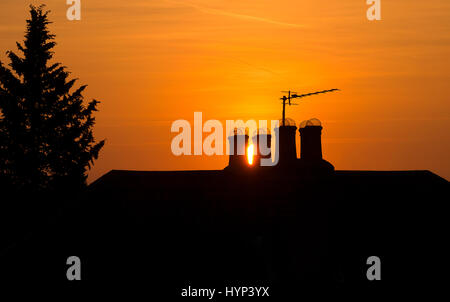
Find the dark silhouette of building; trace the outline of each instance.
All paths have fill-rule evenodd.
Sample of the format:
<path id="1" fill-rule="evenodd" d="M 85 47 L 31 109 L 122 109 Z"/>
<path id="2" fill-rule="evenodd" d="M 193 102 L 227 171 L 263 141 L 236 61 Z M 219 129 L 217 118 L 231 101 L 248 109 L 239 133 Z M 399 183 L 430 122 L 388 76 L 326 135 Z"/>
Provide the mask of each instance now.
<path id="1" fill-rule="evenodd" d="M 295 173 L 298 175 L 307 175 L 312 176 L 318 174 L 326 174 L 334 171 L 334 166 L 322 158 L 322 147 L 321 138 L 322 126 L 319 120 L 314 118 L 301 123 L 299 129 L 299 133 L 301 145 L 300 152 L 300 159 L 297 158 L 296 143 L 296 138 L 297 128 L 294 119 L 286 118 L 284 124 L 275 129 L 275 134 L 278 138 L 279 146 L 275 151 L 279 154 L 278 162 L 274 167 Z M 231 146 L 234 146 L 234 153 L 230 155 L 229 164 L 229 168 L 238 166 L 243 169 L 248 169 L 273 168 L 270 166 L 264 166 L 260 164 L 260 158 L 270 159 L 272 155 L 271 151 L 266 155 L 261 155 L 259 151 L 260 142 L 263 142 L 267 148 L 271 148 L 271 138 L 270 131 L 266 129 L 260 129 L 252 136 L 252 140 L 254 153 L 253 159 L 253 164 L 249 165 L 248 160 L 248 136 L 240 135 L 236 133 L 245 133 L 244 129 L 236 129 L 235 133 L 228 137 Z M 238 150 L 240 155 L 236 155 Z M 272 162 L 276 162 L 275 158 Z M 241 137 L 239 142 L 238 137 Z"/>
<path id="2" fill-rule="evenodd" d="M 248 135 L 238 130 L 229 137 L 235 152 L 229 159 L 229 165 L 225 170 L 203 171 L 134 171 L 112 170 L 91 184 L 88 192 L 78 205 L 27 241 L 19 244 L 4 257 L 3 270 L 10 266 L 8 277 L 22 279 L 30 264 L 22 261 L 30 252 L 45 263 L 34 263 L 33 270 L 44 269 L 43 278 L 60 279 L 65 270 L 65 259 L 73 254 L 79 256 L 83 264 L 83 278 L 95 282 L 120 282 L 121 287 L 125 284 L 144 284 L 155 295 L 180 297 L 180 289 L 189 285 L 220 288 L 227 286 L 270 286 L 271 297 L 292 296 L 301 297 L 305 290 L 315 288 L 362 290 L 369 292 L 413 286 L 410 282 L 426 282 L 447 256 L 444 252 L 445 234 L 442 219 L 438 219 L 438 207 L 448 194 L 448 181 L 428 171 L 335 171 L 332 165 L 323 160 L 321 144 L 322 125 L 316 119 L 301 123 L 297 133 L 295 123 L 280 127 L 274 134 L 279 136 L 280 162 L 274 167 L 248 166 L 246 155 Z M 367 281 L 367 258 L 374 255 L 380 257 L 382 264 L 382 282 Z M 301 158 L 296 158 L 295 135 L 301 140 Z M 237 144 L 239 135 L 244 139 L 239 154 Z"/>
<path id="3" fill-rule="evenodd" d="M 322 129 L 321 122 L 317 119 L 313 118 L 302 122 L 299 127 L 301 147 L 299 165 L 300 169 L 312 174 L 317 173 L 329 173 L 334 171 L 334 166 L 322 158 L 322 146 L 321 139 Z"/>
<path id="4" fill-rule="evenodd" d="M 249 137 L 245 130 L 235 129 L 233 133 L 228 137 L 229 149 L 229 167 L 232 168 L 237 168 L 237 169 L 246 167 L 248 164 L 247 156 L 247 152 Z"/>
<path id="5" fill-rule="evenodd" d="M 320 121 L 316 119 L 313 119 L 302 122 L 299 129 L 301 141 L 301 159 L 308 160 L 316 161 L 322 159 L 322 152 L 321 135 L 322 127 Z"/>
<path id="6" fill-rule="evenodd" d="M 295 142 L 296 130 L 297 128 L 293 119 L 287 118 L 283 126 L 281 122 L 279 127 L 275 129 L 276 134 L 279 138 L 279 164 L 284 166 L 290 164 L 297 159 L 296 146 Z"/>

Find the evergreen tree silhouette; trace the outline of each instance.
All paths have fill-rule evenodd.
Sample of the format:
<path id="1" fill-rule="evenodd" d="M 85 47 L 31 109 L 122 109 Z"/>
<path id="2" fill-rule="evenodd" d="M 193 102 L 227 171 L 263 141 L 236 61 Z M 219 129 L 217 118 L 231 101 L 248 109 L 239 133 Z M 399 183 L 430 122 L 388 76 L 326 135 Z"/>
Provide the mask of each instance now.
<path id="1" fill-rule="evenodd" d="M 9 189 L 33 192 L 53 190 L 76 191 L 86 186 L 86 172 L 97 158 L 104 141 L 96 143 L 93 134 L 94 119 L 93 114 L 99 102 L 94 99 L 85 105 L 82 93 L 87 86 L 72 89 L 77 79 L 69 79 L 69 72 L 59 63 L 50 63 L 55 45 L 55 35 L 50 34 L 48 27 L 51 23 L 48 18 L 49 11 L 43 11 L 44 5 L 38 7 L 30 6 L 30 17 L 27 21 L 27 28 L 23 44 L 16 43 L 22 57 L 11 51 L 6 53 L 10 61 L 9 68 L 0 63 L 0 182 Z"/>

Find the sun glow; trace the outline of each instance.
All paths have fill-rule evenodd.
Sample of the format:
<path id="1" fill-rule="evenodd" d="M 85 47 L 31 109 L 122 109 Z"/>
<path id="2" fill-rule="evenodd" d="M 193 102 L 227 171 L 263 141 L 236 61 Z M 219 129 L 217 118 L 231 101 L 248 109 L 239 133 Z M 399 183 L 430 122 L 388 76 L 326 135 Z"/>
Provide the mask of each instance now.
<path id="1" fill-rule="evenodd" d="M 250 144 L 247 149 L 247 157 L 249 165 L 252 165 L 253 163 L 254 149 L 254 145 L 252 144 Z"/>

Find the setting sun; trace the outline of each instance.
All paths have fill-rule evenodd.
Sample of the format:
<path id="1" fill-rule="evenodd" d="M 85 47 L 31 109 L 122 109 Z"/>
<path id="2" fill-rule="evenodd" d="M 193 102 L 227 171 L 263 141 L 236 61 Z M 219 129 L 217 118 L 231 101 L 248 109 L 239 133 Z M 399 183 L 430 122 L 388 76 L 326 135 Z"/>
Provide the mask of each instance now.
<path id="1" fill-rule="evenodd" d="M 254 149 L 254 145 L 252 144 L 250 144 L 247 149 L 247 157 L 249 165 L 252 165 L 253 163 Z"/>

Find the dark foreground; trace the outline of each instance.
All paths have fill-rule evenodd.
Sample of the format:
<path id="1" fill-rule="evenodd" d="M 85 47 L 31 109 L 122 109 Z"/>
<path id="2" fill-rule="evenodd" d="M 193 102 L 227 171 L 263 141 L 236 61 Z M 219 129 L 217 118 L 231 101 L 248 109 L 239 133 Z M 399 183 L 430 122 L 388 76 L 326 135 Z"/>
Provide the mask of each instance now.
<path id="1" fill-rule="evenodd" d="M 386 172 L 338 171 L 326 176 L 306 177 L 284 169 L 266 171 L 211 171 L 155 172 L 110 171 L 90 186 L 89 193 L 59 211 L 42 213 L 38 210 L 15 217 L 4 212 L 5 235 L 0 257 L 2 285 L 44 282 L 64 287 L 70 290 L 108 286 L 109 290 L 140 289 L 150 296 L 181 297 L 182 290 L 188 288 L 214 288 L 218 291 L 233 287 L 269 287 L 270 297 L 291 296 L 301 297 L 306 291 L 321 289 L 329 291 L 357 291 L 369 294 L 397 290 L 425 289 L 430 284 L 437 284 L 446 255 L 443 248 L 448 238 L 444 225 L 443 204 L 448 201 L 448 182 L 428 171 Z M 81 259 L 82 281 L 66 281 L 67 258 L 74 255 Z M 381 281 L 369 281 L 366 276 L 368 256 L 378 256 L 381 260 Z"/>

